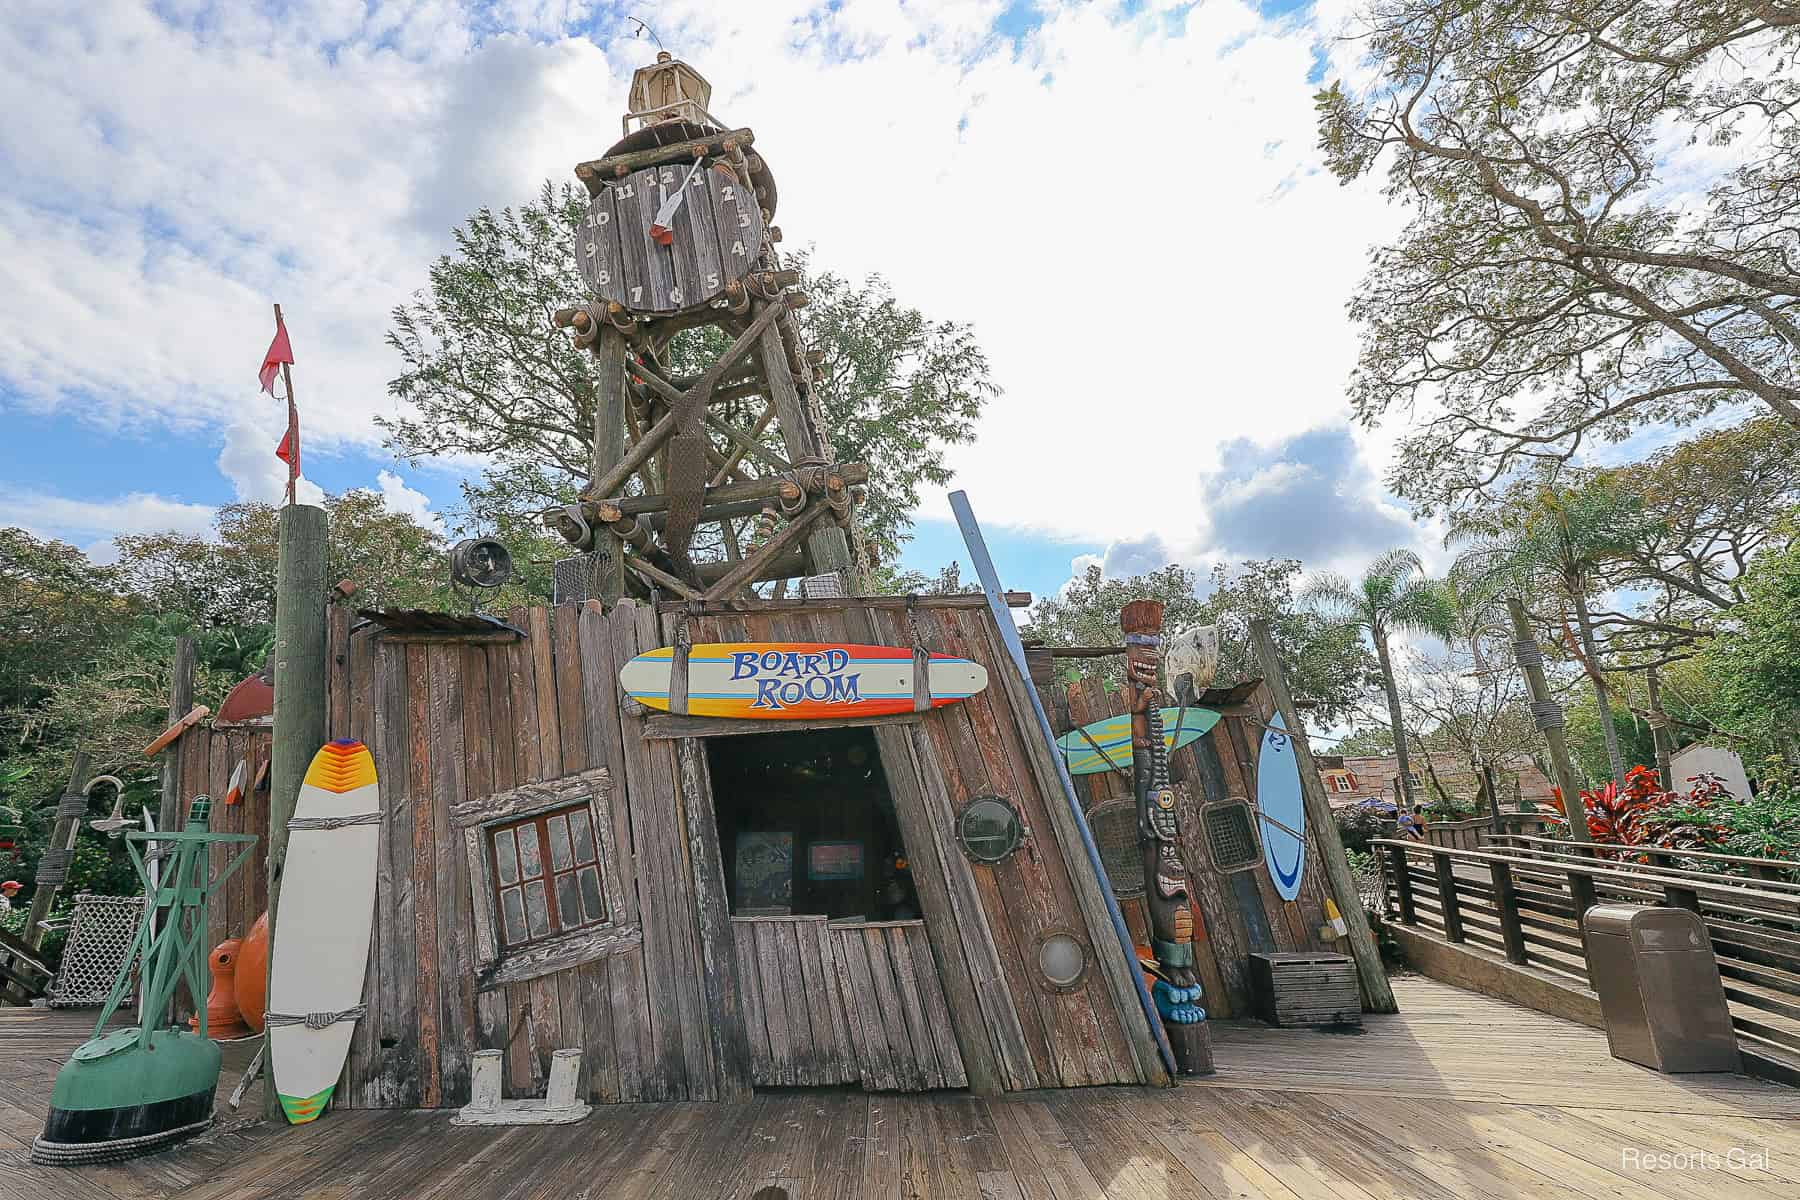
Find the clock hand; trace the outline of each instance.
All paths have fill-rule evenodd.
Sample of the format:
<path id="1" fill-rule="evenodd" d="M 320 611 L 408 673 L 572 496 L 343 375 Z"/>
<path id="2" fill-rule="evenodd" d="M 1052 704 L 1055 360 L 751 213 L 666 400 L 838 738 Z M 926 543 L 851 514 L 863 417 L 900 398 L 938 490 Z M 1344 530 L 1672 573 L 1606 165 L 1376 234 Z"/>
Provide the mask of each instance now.
<path id="1" fill-rule="evenodd" d="M 671 246 L 673 238 L 672 222 L 676 212 L 684 201 L 687 189 L 703 163 L 697 159 L 679 187 L 672 193 L 666 192 L 649 232 L 653 240 L 664 246 Z"/>

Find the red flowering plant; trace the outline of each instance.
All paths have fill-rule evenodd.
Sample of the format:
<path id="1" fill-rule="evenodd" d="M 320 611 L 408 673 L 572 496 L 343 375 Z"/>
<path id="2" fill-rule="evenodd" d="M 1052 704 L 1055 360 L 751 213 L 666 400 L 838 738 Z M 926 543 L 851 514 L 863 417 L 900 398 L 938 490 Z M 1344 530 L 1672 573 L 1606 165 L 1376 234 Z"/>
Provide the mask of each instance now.
<path id="1" fill-rule="evenodd" d="M 1590 840 L 1594 842 L 1623 845 L 1636 845 L 1652 840 L 1647 834 L 1645 820 L 1647 813 L 1668 802 L 1671 797 L 1662 791 L 1655 772 L 1638 765 L 1627 773 L 1626 786 L 1622 791 L 1612 780 L 1600 789 L 1583 789 L 1580 794 Z M 1560 790 L 1553 788 L 1552 803 L 1567 824 L 1568 817 Z"/>

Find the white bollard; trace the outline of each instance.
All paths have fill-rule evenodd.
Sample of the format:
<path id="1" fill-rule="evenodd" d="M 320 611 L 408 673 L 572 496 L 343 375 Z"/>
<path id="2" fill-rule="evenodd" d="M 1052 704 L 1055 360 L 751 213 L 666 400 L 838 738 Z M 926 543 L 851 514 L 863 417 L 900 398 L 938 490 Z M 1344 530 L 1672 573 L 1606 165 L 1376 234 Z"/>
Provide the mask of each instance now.
<path id="1" fill-rule="evenodd" d="M 492 1112 L 498 1110 L 501 1102 L 503 1053 L 498 1049 L 477 1051 L 473 1056 L 470 1110 L 476 1112 Z"/>
<path id="2" fill-rule="evenodd" d="M 557 1049 L 553 1054 L 547 1097 L 543 1099 L 501 1099 L 503 1053 L 499 1050 L 481 1050 L 473 1054 L 470 1103 L 458 1112 L 452 1124 L 474 1126 L 545 1124 L 566 1124 L 582 1120 L 591 1110 L 578 1094 L 582 1051 L 578 1049 Z"/>
<path id="3" fill-rule="evenodd" d="M 573 1108 L 577 1103 L 577 1088 L 582 1051 L 578 1049 L 558 1049 L 553 1052 L 551 1070 L 544 1107 L 551 1110 L 564 1110 Z"/>

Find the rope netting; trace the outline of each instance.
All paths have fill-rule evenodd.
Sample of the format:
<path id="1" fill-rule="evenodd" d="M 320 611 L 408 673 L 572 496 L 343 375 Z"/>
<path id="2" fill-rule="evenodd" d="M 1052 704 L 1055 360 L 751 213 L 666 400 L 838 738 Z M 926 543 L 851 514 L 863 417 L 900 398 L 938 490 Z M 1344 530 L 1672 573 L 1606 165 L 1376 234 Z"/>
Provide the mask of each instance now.
<path id="1" fill-rule="evenodd" d="M 95 1006 L 106 1002 L 120 968 L 132 949 L 144 913 L 145 899 L 140 896 L 112 896 L 83 893 L 76 897 L 62 960 L 54 983 L 47 993 L 51 1007 Z M 124 1004 L 132 1004 L 134 989 L 128 989 Z"/>

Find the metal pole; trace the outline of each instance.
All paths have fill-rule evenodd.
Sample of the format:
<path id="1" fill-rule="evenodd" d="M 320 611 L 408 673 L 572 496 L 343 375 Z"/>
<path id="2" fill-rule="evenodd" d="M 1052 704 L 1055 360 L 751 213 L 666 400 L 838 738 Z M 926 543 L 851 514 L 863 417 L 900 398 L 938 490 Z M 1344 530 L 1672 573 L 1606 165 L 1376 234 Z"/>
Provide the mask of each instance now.
<path id="1" fill-rule="evenodd" d="M 1105 869 L 1048 719 L 1034 687 L 1027 687 L 1041 735 L 1050 747 L 1066 801 L 1074 817 L 1090 864 L 1101 883 L 1100 889 L 1142 1007 L 1164 1065 L 1172 1079 L 1178 1070 L 1162 1019 L 1143 980 L 1136 949 L 1107 880 Z M 1007 649 L 1019 672 L 1029 682 L 1030 677 L 1022 642 L 999 583 L 999 577 L 965 492 L 950 492 L 949 499 L 989 605 Z"/>
<path id="2" fill-rule="evenodd" d="M 1382 1014 L 1399 1011 L 1345 853 L 1340 833 L 1309 746 L 1303 722 L 1292 698 L 1267 619 L 1258 618 L 1250 622 L 1249 632 L 1267 683 L 1293 745 L 1309 832 L 1319 850 L 1329 889 L 1346 923 L 1351 952 L 1369 1009 Z"/>
<path id="3" fill-rule="evenodd" d="M 274 685 L 274 724 L 271 755 L 269 823 L 267 833 L 267 902 L 271 948 L 279 934 L 279 901 L 288 840 L 288 828 L 307 767 L 326 737 L 326 617 L 328 521 L 323 508 L 290 504 L 280 511 Z M 283 1117 L 273 1086 L 264 1087 L 264 1114 L 271 1119 Z"/>
<path id="4" fill-rule="evenodd" d="M 1585 807 L 1571 764 L 1564 729 L 1564 716 L 1560 705 L 1550 698 L 1540 650 L 1530 629 L 1522 599 L 1508 598 L 1506 602 L 1515 637 L 1514 645 L 1515 657 L 1525 677 L 1532 699 L 1531 708 L 1537 725 L 1544 735 L 1562 796 L 1571 839 L 1583 842 L 1591 841 L 1587 827 Z"/>

